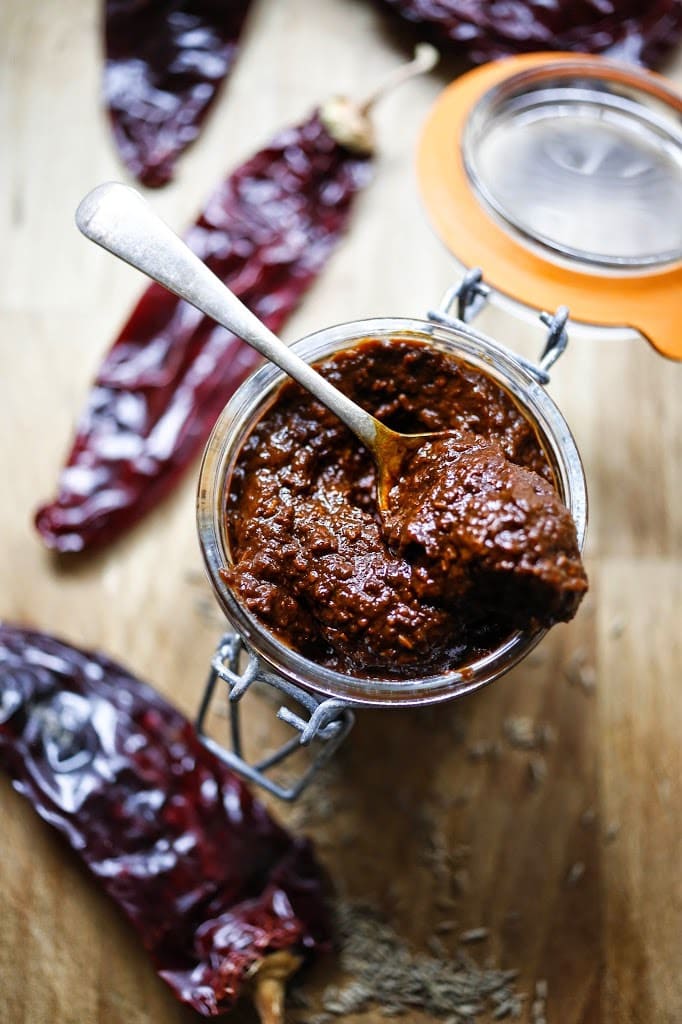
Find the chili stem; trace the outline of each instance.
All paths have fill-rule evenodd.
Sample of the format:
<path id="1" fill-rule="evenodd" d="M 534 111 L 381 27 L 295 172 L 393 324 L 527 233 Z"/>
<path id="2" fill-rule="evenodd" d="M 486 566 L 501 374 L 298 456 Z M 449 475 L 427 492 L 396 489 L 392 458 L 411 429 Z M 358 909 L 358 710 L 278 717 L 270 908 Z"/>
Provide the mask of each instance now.
<path id="1" fill-rule="evenodd" d="M 416 46 L 413 59 L 409 62 L 393 68 L 359 108 L 360 112 L 364 115 L 368 114 L 374 105 L 386 94 L 412 78 L 431 71 L 436 65 L 439 59 L 439 52 L 435 47 L 427 43 L 421 43 Z"/>
<path id="2" fill-rule="evenodd" d="M 258 966 L 253 975 L 253 999 L 261 1024 L 284 1024 L 285 987 L 286 980 L 301 966 L 302 959 L 288 951 L 282 951 L 268 955 Z"/>
<path id="3" fill-rule="evenodd" d="M 284 980 L 277 978 L 267 977 L 256 983 L 254 998 L 254 1002 L 261 1024 L 284 1024 L 284 1007 L 285 989 Z"/>

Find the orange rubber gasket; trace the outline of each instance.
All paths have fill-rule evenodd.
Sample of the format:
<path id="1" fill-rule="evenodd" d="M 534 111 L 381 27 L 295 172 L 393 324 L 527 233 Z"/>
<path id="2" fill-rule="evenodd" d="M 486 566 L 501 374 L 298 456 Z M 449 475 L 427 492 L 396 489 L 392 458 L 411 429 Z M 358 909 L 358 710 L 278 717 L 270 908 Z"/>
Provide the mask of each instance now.
<path id="1" fill-rule="evenodd" d="M 682 112 L 682 99 L 662 76 L 612 63 L 598 57 L 565 53 L 539 53 L 509 58 L 487 64 L 460 77 L 441 94 L 427 118 L 418 147 L 417 174 L 423 200 L 436 231 L 459 262 L 468 267 L 482 267 L 486 282 L 499 292 L 527 306 L 554 311 L 562 304 L 569 306 L 572 319 L 597 326 L 633 328 L 643 335 L 662 355 L 682 361 L 682 331 L 677 325 L 682 316 L 682 266 L 628 276 L 603 276 L 572 270 L 544 259 L 514 239 L 480 204 L 464 166 L 461 143 L 466 122 L 473 107 L 490 89 L 515 74 L 542 65 L 575 66 L 576 71 L 597 72 L 602 78 L 643 88 L 643 82 L 650 93 Z"/>

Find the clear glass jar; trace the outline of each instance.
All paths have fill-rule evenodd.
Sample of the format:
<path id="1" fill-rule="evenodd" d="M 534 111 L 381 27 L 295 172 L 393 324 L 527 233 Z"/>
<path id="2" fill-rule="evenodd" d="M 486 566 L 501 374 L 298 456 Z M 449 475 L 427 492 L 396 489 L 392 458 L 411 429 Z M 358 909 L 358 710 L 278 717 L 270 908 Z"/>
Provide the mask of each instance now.
<path id="1" fill-rule="evenodd" d="M 424 705 L 450 699 L 475 690 L 501 676 L 525 657 L 544 636 L 544 630 L 514 633 L 492 653 L 459 669 L 415 679 L 363 679 L 329 669 L 302 656 L 268 632 L 243 605 L 218 573 L 231 559 L 225 519 L 225 499 L 238 455 L 254 424 L 267 409 L 285 375 L 272 364 L 266 364 L 246 380 L 226 406 L 216 424 L 204 454 L 200 472 L 197 505 L 199 538 L 211 585 L 228 620 L 260 662 L 265 676 L 271 672 L 309 691 L 356 705 L 396 707 Z M 452 327 L 420 320 L 404 319 L 369 319 L 330 327 L 310 335 L 292 346 L 306 361 L 316 362 L 368 338 L 417 340 L 435 347 L 486 373 L 505 387 L 537 431 L 552 466 L 558 489 L 576 524 L 579 546 L 583 546 L 587 517 L 587 498 L 583 467 L 573 438 L 557 406 L 544 389 L 510 351 L 466 325 Z"/>

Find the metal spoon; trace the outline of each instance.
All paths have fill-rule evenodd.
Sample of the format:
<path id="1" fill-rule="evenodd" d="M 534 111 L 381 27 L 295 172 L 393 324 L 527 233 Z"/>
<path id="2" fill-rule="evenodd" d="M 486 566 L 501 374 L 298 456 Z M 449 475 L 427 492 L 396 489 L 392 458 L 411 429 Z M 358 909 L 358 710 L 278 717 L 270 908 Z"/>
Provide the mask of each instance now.
<path id="1" fill-rule="evenodd" d="M 399 472 L 405 456 L 436 434 L 405 435 L 390 429 L 339 391 L 271 332 L 189 248 L 157 215 L 137 191 L 118 183 L 107 183 L 97 187 L 82 200 L 76 212 L 76 224 L 84 235 L 164 286 L 234 333 L 289 375 L 342 420 L 372 454 L 377 468 L 377 492 L 380 511 L 386 509 L 389 490 Z"/>

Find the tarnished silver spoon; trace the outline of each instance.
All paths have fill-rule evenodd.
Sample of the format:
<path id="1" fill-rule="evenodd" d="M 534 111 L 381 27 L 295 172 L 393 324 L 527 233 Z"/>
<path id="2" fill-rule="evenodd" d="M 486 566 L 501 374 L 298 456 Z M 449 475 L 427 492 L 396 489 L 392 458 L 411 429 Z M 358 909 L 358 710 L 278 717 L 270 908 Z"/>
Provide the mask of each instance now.
<path id="1" fill-rule="evenodd" d="M 82 200 L 76 212 L 76 224 L 84 235 L 170 290 L 231 331 L 284 371 L 341 419 L 372 454 L 377 468 L 377 489 L 379 510 L 386 510 L 389 491 L 407 454 L 413 452 L 426 441 L 442 435 L 432 433 L 407 435 L 393 431 L 338 390 L 270 331 L 156 214 L 137 191 L 118 183 L 107 183 L 97 187 Z"/>

